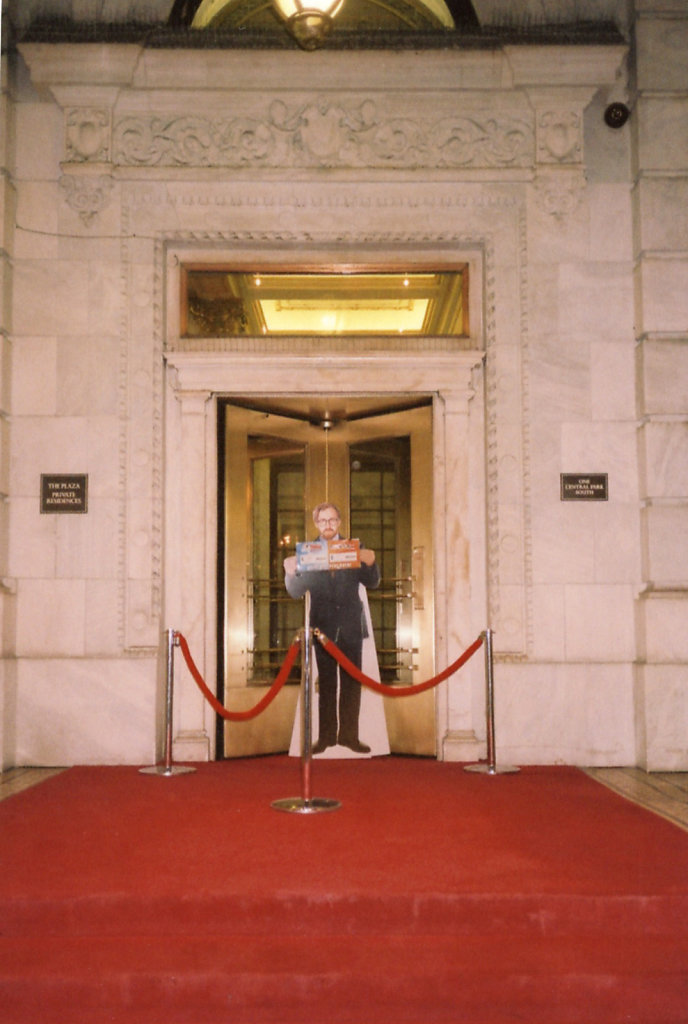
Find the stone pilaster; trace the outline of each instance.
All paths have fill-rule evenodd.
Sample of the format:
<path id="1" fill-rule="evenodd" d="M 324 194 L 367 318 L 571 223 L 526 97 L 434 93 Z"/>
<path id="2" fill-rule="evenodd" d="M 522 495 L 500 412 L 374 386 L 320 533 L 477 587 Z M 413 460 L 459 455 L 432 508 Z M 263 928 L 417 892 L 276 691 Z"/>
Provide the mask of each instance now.
<path id="1" fill-rule="evenodd" d="M 11 307 L 12 269 L 16 199 L 12 173 L 14 161 L 14 105 L 10 90 L 8 62 L 4 57 L 0 65 L 0 362 L 0 654 L 2 658 L 0 670 L 0 719 L 12 723 L 14 719 L 14 689 L 13 664 L 5 659 L 13 649 L 14 586 L 8 575 L 8 531 L 10 440 Z M 2 729 L 0 733 L 0 769 L 13 765 L 14 738 L 11 730 Z"/>
<path id="2" fill-rule="evenodd" d="M 685 628 L 688 605 L 688 409 L 684 390 L 688 361 L 688 151 L 685 128 L 688 111 L 688 8 L 674 0 L 638 0 L 635 33 L 637 73 L 634 121 L 635 145 L 634 222 L 640 481 L 642 512 L 643 587 L 638 604 L 640 647 L 636 691 L 639 762 L 649 770 L 686 769 L 688 754 L 688 641 Z"/>

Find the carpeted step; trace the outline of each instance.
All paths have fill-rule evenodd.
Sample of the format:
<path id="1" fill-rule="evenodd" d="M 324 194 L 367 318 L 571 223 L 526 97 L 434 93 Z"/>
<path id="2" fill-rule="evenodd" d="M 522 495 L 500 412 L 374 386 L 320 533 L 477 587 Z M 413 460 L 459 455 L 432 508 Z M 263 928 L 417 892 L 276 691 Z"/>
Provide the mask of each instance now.
<path id="1" fill-rule="evenodd" d="M 383 934 L 361 938 L 327 935 L 318 943 L 296 934 L 256 940 L 248 935 L 188 937 L 153 934 L 132 939 L 29 939 L 0 944 L 1 1024 L 160 1024 L 225 1024 L 230 1021 L 257 1024 L 304 1024 L 309 1021 L 342 1024 L 365 1021 L 400 1024 L 526 1021 L 530 1024 L 589 1024 L 590 1020 L 631 1024 L 685 1024 L 688 1001 L 688 942 L 661 940 L 648 945 L 627 943 L 621 954 L 606 938 L 586 943 L 574 937 L 523 942 L 506 935 L 461 937 Z M 627 1009 L 617 1017 L 620 1003 Z"/>
<path id="2" fill-rule="evenodd" d="M 251 936 L 271 935 L 285 931 L 302 935 L 365 935 L 387 931 L 415 935 L 431 933 L 438 935 L 509 934 L 515 937 L 566 936 L 592 937 L 601 929 L 625 938 L 659 936 L 688 937 L 688 893 L 617 895 L 566 893 L 519 894 L 467 893 L 372 894 L 363 892 L 333 893 L 323 897 L 284 892 L 249 896 L 225 891 L 152 897 L 148 894 L 120 893 L 91 894 L 86 897 L 28 899 L 0 897 L 0 935 L 7 937 L 56 936 L 131 936 L 148 933 L 152 922 L 160 933 L 230 935 L 238 931 Z"/>

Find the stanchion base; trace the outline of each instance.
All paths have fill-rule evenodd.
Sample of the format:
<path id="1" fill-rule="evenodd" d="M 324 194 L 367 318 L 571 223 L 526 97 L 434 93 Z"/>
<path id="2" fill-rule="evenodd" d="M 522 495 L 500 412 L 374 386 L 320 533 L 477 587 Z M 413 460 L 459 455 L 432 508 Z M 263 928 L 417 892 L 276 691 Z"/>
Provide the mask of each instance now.
<path id="1" fill-rule="evenodd" d="M 335 810 L 341 806 L 341 803 L 335 799 L 327 798 L 312 798 L 307 800 L 299 797 L 280 799 L 272 802 L 271 806 L 275 809 L 291 813 L 310 814 Z"/>
<path id="2" fill-rule="evenodd" d="M 179 765 L 173 765 L 169 766 L 161 765 L 153 765 L 155 766 L 144 767 L 139 769 L 139 773 L 166 776 L 173 776 L 182 774 L 191 773 L 197 771 L 194 767 Z"/>
<path id="3" fill-rule="evenodd" d="M 464 766 L 464 770 L 471 772 L 490 775 L 494 775 L 514 773 L 518 773 L 520 769 L 514 766 L 492 765 L 485 763 L 481 763 Z"/>

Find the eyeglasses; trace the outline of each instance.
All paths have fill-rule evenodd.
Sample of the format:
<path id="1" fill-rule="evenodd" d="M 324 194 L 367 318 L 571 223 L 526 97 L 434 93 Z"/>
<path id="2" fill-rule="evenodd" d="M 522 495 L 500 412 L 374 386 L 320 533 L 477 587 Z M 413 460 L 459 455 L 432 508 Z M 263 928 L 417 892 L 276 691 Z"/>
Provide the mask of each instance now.
<path id="1" fill-rule="evenodd" d="M 322 526 L 336 526 L 340 522 L 340 518 L 328 518 L 330 519 L 319 518 L 317 521 L 317 525 Z"/>

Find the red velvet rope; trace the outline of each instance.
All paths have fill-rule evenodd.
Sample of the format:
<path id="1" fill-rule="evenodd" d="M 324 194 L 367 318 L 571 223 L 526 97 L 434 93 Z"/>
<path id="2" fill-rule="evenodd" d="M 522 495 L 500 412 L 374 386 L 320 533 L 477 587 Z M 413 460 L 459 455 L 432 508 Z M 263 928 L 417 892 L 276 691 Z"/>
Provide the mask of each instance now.
<path id="1" fill-rule="evenodd" d="M 386 696 L 393 697 L 407 696 L 417 694 L 436 686 L 458 670 L 464 663 L 470 659 L 483 643 L 483 635 L 479 636 L 456 661 L 436 676 L 424 682 L 411 686 L 393 687 L 377 682 L 361 672 L 339 649 L 336 645 L 323 634 L 316 630 L 315 634 L 324 648 L 352 678 L 371 689 Z"/>
<path id="2" fill-rule="evenodd" d="M 277 695 L 285 683 L 295 662 L 300 646 L 299 638 L 295 639 L 289 648 L 281 668 L 270 689 L 260 701 L 251 709 L 241 712 L 232 712 L 225 708 L 207 686 L 192 658 L 185 637 L 180 633 L 175 633 L 189 670 L 201 691 L 213 708 L 223 719 L 236 722 L 249 720 L 260 714 L 271 702 Z"/>

